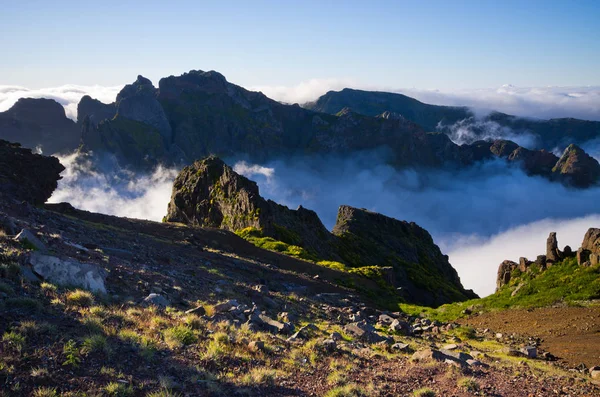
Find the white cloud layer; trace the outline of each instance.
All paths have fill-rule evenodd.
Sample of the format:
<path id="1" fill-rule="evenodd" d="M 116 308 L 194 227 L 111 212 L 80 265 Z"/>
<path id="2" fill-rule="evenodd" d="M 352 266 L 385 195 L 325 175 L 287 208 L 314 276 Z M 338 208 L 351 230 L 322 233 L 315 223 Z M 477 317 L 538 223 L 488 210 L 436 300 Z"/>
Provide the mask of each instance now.
<path id="1" fill-rule="evenodd" d="M 117 167 L 114 159 L 105 159 L 100 168 L 89 159 L 80 157 L 77 153 L 63 157 L 59 157 L 60 161 L 66 168 L 57 188 L 49 200 L 50 203 L 68 202 L 77 208 L 95 212 L 124 217 L 160 221 L 166 213 L 171 193 L 173 182 L 178 172 L 174 169 L 169 169 L 159 166 L 150 174 L 136 174 Z"/>
<path id="2" fill-rule="evenodd" d="M 8 109 L 20 98 L 44 98 L 53 99 L 65 107 L 66 116 L 74 120 L 77 118 L 77 106 L 80 100 L 83 96 L 88 95 L 105 103 L 113 103 L 117 95 L 124 85 L 110 87 L 98 86 L 63 85 L 59 87 L 36 89 L 28 89 L 23 87 L 0 85 L 0 112 Z"/>
<path id="3" fill-rule="evenodd" d="M 271 98 L 288 103 L 304 103 L 315 100 L 320 96 L 331 90 L 337 91 L 346 87 L 360 89 L 393 92 L 399 93 L 412 97 L 429 104 L 456 106 L 467 106 L 484 113 L 494 110 L 523 117 L 532 117 L 544 119 L 567 117 L 600 121 L 600 86 L 574 87 L 516 87 L 508 84 L 498 88 L 443 91 L 412 88 L 402 88 L 379 86 L 364 84 L 354 84 L 350 81 L 330 79 L 313 79 L 294 86 L 256 86 L 249 89 L 258 89 Z"/>
<path id="4" fill-rule="evenodd" d="M 576 87 L 518 87 L 507 85 L 497 88 L 446 91 L 409 88 L 405 89 L 364 84 L 348 79 L 312 79 L 293 86 L 275 86 L 263 85 L 246 87 L 251 90 L 260 91 L 272 98 L 285 103 L 304 103 L 315 100 L 320 96 L 331 90 L 340 90 L 346 87 L 402 93 L 426 103 L 457 106 L 468 106 L 483 112 L 494 110 L 525 117 L 543 118 L 570 117 L 600 121 L 600 86 Z M 68 117 L 76 120 L 77 112 L 77 105 L 81 97 L 87 94 L 105 103 L 112 103 L 123 85 L 109 87 L 95 86 L 66 85 L 58 87 L 38 89 L 29 89 L 17 86 L 0 85 L 0 111 L 7 110 L 21 97 L 47 98 L 54 99 L 64 106 Z"/>

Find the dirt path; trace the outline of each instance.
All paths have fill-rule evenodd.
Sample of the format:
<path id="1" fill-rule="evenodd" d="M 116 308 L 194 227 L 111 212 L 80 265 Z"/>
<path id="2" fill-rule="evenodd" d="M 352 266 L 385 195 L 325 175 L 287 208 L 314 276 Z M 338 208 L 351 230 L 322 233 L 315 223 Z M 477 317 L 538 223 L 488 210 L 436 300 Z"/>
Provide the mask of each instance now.
<path id="1" fill-rule="evenodd" d="M 487 328 L 496 332 L 542 338 L 542 348 L 574 367 L 582 363 L 589 367 L 600 364 L 600 305 L 590 307 L 571 307 L 543 308 L 524 310 L 510 310 L 499 312 L 487 313 L 462 320 L 461 322 L 477 328 Z"/>

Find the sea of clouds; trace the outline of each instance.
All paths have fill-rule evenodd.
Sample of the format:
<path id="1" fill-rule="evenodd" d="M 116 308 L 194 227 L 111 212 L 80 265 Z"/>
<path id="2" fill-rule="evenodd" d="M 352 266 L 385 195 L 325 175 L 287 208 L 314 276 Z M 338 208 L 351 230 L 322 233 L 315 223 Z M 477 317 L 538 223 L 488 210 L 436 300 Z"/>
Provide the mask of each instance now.
<path id="1" fill-rule="evenodd" d="M 520 256 L 532 257 L 544 253 L 547 234 L 557 230 L 560 245 L 579 246 L 587 227 L 600 227 L 600 211 L 596 205 L 600 189 L 572 190 L 542 178 L 526 176 L 520 169 L 496 160 L 457 172 L 404 170 L 399 172 L 385 165 L 385 153 L 371 152 L 349 158 L 322 157 L 316 156 L 282 160 L 261 164 L 250 164 L 231 159 L 227 160 L 238 172 L 258 181 L 263 196 L 294 208 L 299 205 L 316 210 L 326 226 L 333 227 L 339 204 L 347 204 L 375 211 L 403 220 L 414 221 L 429 231 L 458 271 L 465 286 L 484 296 L 494 291 L 497 266 L 504 259 L 518 260 Z M 81 209 L 121 216 L 160 221 L 166 213 L 176 169 L 161 167 L 148 174 L 135 174 L 119 167 L 113 159 L 107 158 L 98 163 L 71 154 L 60 159 L 67 168 L 51 202 L 66 201 Z M 572 117 L 600 120 L 600 87 L 566 88 L 521 88 L 506 86 L 499 89 L 448 92 L 417 90 L 400 91 L 428 103 L 476 106 L 480 109 L 493 109 L 528 117 Z M 0 111 L 7 109 L 20 97 L 45 97 L 55 99 L 65 107 L 67 116 L 75 119 L 77 103 L 86 94 L 107 103 L 113 102 L 121 87 L 69 86 L 28 91 L 22 87 L 0 86 Z M 467 143 L 482 136 L 473 133 L 484 131 L 486 137 L 511 139 L 526 147 L 536 147 L 532 137 L 494 124 L 476 121 L 445 126 L 456 143 Z M 295 87 L 256 87 L 268 95 L 285 102 L 308 102 L 330 89 L 340 89 L 348 85 L 332 80 L 314 80 Z M 600 160 L 600 139 L 585 143 L 585 150 Z"/>
<path id="2" fill-rule="evenodd" d="M 482 295 L 492 293 L 495 287 L 495 277 L 498 265 L 504 259 L 518 260 L 521 255 L 532 258 L 545 252 L 545 241 L 550 231 L 557 231 L 561 247 L 567 244 L 578 249 L 588 227 L 600 227 L 600 212 L 597 205 L 600 188 L 573 190 L 539 177 L 528 177 L 518 168 L 499 161 L 492 161 L 457 172 L 404 170 L 399 172 L 384 163 L 385 153 L 369 152 L 349 158 L 326 156 L 301 157 L 256 164 L 227 159 L 236 171 L 258 182 L 262 196 L 293 208 L 301 206 L 315 210 L 329 230 L 334 225 L 339 205 L 345 204 L 378 212 L 402 220 L 413 221 L 428 230 L 459 273 L 465 286 Z M 100 164 L 72 155 L 60 159 L 67 168 L 57 190 L 51 198 L 51 202 L 69 202 L 78 208 L 115 215 L 160 221 L 166 212 L 177 170 L 161 167 L 146 175 L 134 174 L 120 168 L 110 158 Z"/>

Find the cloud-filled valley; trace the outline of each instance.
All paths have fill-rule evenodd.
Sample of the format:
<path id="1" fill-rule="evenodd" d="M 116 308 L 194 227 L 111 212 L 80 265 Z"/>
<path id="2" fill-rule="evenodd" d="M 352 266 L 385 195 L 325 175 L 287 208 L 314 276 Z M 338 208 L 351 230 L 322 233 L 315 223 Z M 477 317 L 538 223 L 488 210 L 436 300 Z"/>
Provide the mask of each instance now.
<path id="1" fill-rule="evenodd" d="M 465 286 L 483 295 L 493 292 L 497 266 L 504 259 L 516 260 L 521 256 L 533 257 L 544 252 L 546 237 L 550 231 L 557 231 L 561 247 L 568 244 L 577 249 L 587 228 L 600 225 L 597 199 L 600 189 L 573 190 L 539 177 L 529 177 L 517 166 L 510 166 L 502 161 L 492 161 L 461 170 L 418 171 L 410 169 L 398 171 L 386 165 L 384 152 L 368 152 L 349 157 L 317 156 L 282 159 L 261 164 L 249 164 L 232 157 L 226 161 L 239 172 L 258 182 L 263 196 L 293 208 L 299 205 L 315 210 L 329 229 L 334 225 L 338 206 L 344 204 L 365 208 L 402 220 L 413 221 L 428 230 L 459 273 Z M 71 155 L 60 158 L 66 169 L 51 202 L 68 201 L 78 208 L 109 214 L 160 221 L 166 213 L 176 169 L 161 167 L 148 174 L 136 174 L 119 168 L 115 161 L 108 158 L 93 164 L 86 158 Z M 506 86 L 499 89 L 448 92 L 421 90 L 394 90 L 433 104 L 476 106 L 480 109 L 493 109 L 527 117 L 575 117 L 600 121 L 600 87 L 566 88 L 521 88 Z M 122 86 L 109 87 L 69 85 L 55 88 L 28 90 L 22 87 L 0 86 L 0 111 L 7 110 L 19 97 L 43 97 L 55 99 L 64 106 L 68 117 L 76 120 L 77 102 L 86 94 L 107 103 L 114 101 Z M 525 131 L 515 131 L 492 122 L 473 119 L 442 127 L 456 144 L 469 143 L 477 139 L 510 139 L 525 147 L 536 148 L 535 137 Z M 293 87 L 251 87 L 284 102 L 307 102 L 332 89 L 338 90 L 354 83 L 316 79 Z M 600 160 L 600 139 L 585 142 L 584 150 Z"/>
<path id="2" fill-rule="evenodd" d="M 402 220 L 413 221 L 428 230 L 459 273 L 465 286 L 483 295 L 493 292 L 497 267 L 503 259 L 517 260 L 521 256 L 533 256 L 545 253 L 545 240 L 550 231 L 559 231 L 559 245 L 569 244 L 577 249 L 587 228 L 600 224 L 600 214 L 596 202 L 600 189 L 574 190 L 542 178 L 528 177 L 518 167 L 508 166 L 503 161 L 492 161 L 460 171 L 398 171 L 385 164 L 382 152 L 368 152 L 349 158 L 314 156 L 273 161 L 263 164 L 251 164 L 231 158 L 227 161 L 238 172 L 257 182 L 263 196 L 294 209 L 299 205 L 315 210 L 329 230 L 334 226 L 338 205 L 346 204 L 375 211 Z M 177 170 L 160 167 L 148 175 L 136 175 L 120 169 L 112 161 L 104 161 L 100 167 L 74 155 L 61 159 L 67 168 L 57 190 L 51 198 L 53 202 L 67 201 L 79 208 L 104 213 L 160 221 L 165 214 Z"/>

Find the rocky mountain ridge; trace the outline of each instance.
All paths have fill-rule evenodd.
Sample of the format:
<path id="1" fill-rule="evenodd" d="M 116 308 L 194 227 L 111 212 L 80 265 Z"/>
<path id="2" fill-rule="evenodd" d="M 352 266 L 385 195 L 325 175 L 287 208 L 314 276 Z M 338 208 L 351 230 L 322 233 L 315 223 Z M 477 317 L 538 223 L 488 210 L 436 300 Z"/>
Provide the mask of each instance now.
<path id="1" fill-rule="evenodd" d="M 470 109 L 466 107 L 430 105 L 404 95 L 395 93 L 359 90 L 347 88 L 340 91 L 329 91 L 315 101 L 304 105 L 308 109 L 331 114 L 335 114 L 346 107 L 358 113 L 374 117 L 385 112 L 393 112 L 419 125 L 428 131 L 435 131 L 448 132 L 447 127 L 464 120 L 487 122 L 493 122 L 504 128 L 509 128 L 517 134 L 524 133 L 530 134 L 537 138 L 540 148 L 550 151 L 557 147 L 565 147 L 571 144 L 580 145 L 589 140 L 597 138 L 600 134 L 600 122 L 565 118 L 542 120 L 514 116 L 494 111 L 483 117 L 476 117 Z M 484 135 L 483 127 L 473 126 L 473 133 Z"/>
<path id="2" fill-rule="evenodd" d="M 307 250 L 306 258 L 310 258 L 319 263 L 335 261 L 340 262 L 339 267 L 362 268 L 399 291 L 398 299 L 430 305 L 439 305 L 447 302 L 476 298 L 475 293 L 464 289 L 456 272 L 448 262 L 448 257 L 442 254 L 427 231 L 412 223 L 400 221 L 362 209 L 340 206 L 336 224 L 331 233 L 324 227 L 315 212 L 301 207 L 293 210 L 261 197 L 257 184 L 236 173 L 221 160 L 215 157 L 209 157 L 183 169 L 175 181 L 171 199 L 164 222 L 178 222 L 203 227 L 217 227 L 232 231 L 254 230 L 255 236 L 267 237 Z"/>
<path id="3" fill-rule="evenodd" d="M 218 72 L 191 71 L 182 75 L 162 78 L 157 88 L 146 78 L 139 76 L 134 83 L 124 87 L 113 104 L 104 104 L 87 96 L 82 97 L 78 107 L 78 124 L 73 123 L 64 116 L 64 110 L 47 105 L 46 100 L 29 99 L 20 101 L 8 111 L 0 114 L 0 136 L 20 141 L 28 147 L 42 146 L 43 150 L 53 152 L 73 150 L 81 145 L 81 150 L 113 154 L 124 165 L 145 169 L 161 163 L 183 165 L 208 155 L 247 157 L 254 161 L 265 161 L 291 155 L 327 154 L 332 153 L 347 155 L 355 152 L 383 148 L 387 154 L 387 162 L 398 168 L 459 168 L 498 158 L 521 166 L 529 175 L 540 175 L 575 187 L 586 187 L 596 184 L 600 178 L 600 164 L 574 145 L 563 153 L 571 159 L 562 162 L 550 152 L 527 150 L 510 141 L 478 142 L 460 146 L 452 142 L 446 134 L 426 132 L 431 129 L 419 118 L 388 108 L 375 114 L 363 115 L 345 106 L 333 114 L 315 112 L 296 105 L 285 105 L 268 98 L 260 92 L 252 92 L 229 82 Z M 27 108 L 53 108 L 43 112 L 18 112 L 25 102 Z M 465 116 L 464 109 L 454 108 L 452 120 Z M 447 110 L 435 108 L 434 114 L 441 115 Z"/>

